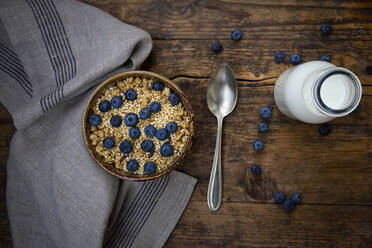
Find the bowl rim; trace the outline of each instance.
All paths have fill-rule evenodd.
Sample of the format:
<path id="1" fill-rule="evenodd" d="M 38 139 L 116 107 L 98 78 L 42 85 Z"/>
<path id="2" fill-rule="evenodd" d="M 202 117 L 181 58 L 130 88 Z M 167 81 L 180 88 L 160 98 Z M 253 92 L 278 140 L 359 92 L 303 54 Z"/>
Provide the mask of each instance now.
<path id="1" fill-rule="evenodd" d="M 165 77 L 153 72 L 137 70 L 138 71 L 130 71 L 117 74 L 110 77 L 101 83 L 94 91 L 91 95 L 86 103 L 83 114 L 83 121 L 82 128 L 84 141 L 87 149 L 96 162 L 105 170 L 117 177 L 121 179 L 133 181 L 145 181 L 155 179 L 165 175 L 169 173 L 177 167 L 184 158 L 187 153 L 190 149 L 192 144 L 192 140 L 194 136 L 195 129 L 194 122 L 194 117 L 190 102 L 189 101 L 181 89 L 174 83 L 169 79 Z M 180 95 L 182 103 L 183 103 L 190 118 L 190 136 L 187 143 L 186 147 L 180 156 L 169 166 L 165 169 L 153 175 L 131 175 L 122 170 L 117 169 L 115 166 L 110 165 L 102 160 L 98 154 L 93 148 L 93 146 L 90 142 L 89 136 L 90 130 L 90 126 L 88 123 L 88 115 L 91 111 L 91 107 L 97 95 L 101 93 L 108 85 L 113 84 L 115 80 L 122 78 L 128 78 L 131 77 L 142 77 L 154 79 L 158 79 L 166 83 L 168 87 L 169 87 L 175 91 Z"/>

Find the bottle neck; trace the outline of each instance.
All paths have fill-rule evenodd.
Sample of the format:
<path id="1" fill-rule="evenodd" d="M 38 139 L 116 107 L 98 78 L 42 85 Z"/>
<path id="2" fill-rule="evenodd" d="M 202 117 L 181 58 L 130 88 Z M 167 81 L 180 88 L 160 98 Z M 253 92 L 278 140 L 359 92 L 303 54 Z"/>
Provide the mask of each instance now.
<path id="1" fill-rule="evenodd" d="M 356 75 L 347 69 L 339 67 L 332 67 L 321 72 L 314 80 L 312 87 L 312 98 L 318 111 L 327 116 L 334 117 L 339 117 L 344 116 L 352 112 L 358 105 L 361 99 L 362 89 L 360 81 Z"/>

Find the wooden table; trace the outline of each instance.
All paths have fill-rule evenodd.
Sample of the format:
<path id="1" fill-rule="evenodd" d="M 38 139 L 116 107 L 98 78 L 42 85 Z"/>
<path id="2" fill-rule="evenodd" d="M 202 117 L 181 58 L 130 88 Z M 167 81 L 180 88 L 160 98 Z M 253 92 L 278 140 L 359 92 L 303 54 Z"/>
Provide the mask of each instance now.
<path id="1" fill-rule="evenodd" d="M 191 101 L 196 121 L 196 135 L 192 150 L 179 169 L 199 179 L 189 205 L 167 243 L 166 247 L 372 247 L 372 32 L 372 1 L 258 0 L 194 1 L 190 0 L 170 1 L 145 0 L 141 1 L 111 0 L 83 0 L 88 3 L 96 6 L 124 21 L 144 29 L 151 33 L 153 40 L 153 52 L 142 68 L 159 73 L 174 80 L 185 92 Z M 322 137 L 318 134 L 318 126 L 305 124 L 288 119 L 277 110 L 273 98 L 273 86 L 279 74 L 289 67 L 288 58 L 293 51 L 301 54 L 304 61 L 317 60 L 321 54 L 329 54 L 335 65 L 348 68 L 358 75 L 363 85 L 363 94 L 360 111 L 331 122 L 332 130 L 330 136 Z M 207 207 L 206 196 L 215 143 L 216 121 L 207 109 L 205 98 L 208 80 L 216 66 L 223 62 L 229 63 L 238 77 L 239 99 L 235 111 L 225 119 L 223 139 L 223 162 L 224 182 L 223 205 L 217 213 L 211 213 Z M 0 107 L 0 178 L 1 197 L 0 202 L 0 244 L 10 244 L 11 240 L 4 201 L 5 197 L 6 164 L 9 142 L 15 130 L 5 109 Z M 290 213 L 285 212 L 281 206 L 274 204 L 272 196 L 278 189 L 289 195 L 294 192 L 303 192 L 303 203 Z M 257 110 L 266 104 L 274 107 L 269 133 L 262 135 L 258 134 L 257 125 L 260 120 Z M 286 63 L 276 64 L 273 59 L 273 54 L 279 48 L 287 53 Z M 263 176 L 256 178 L 251 176 L 248 171 L 254 162 L 262 166 Z M 254 152 L 251 143 L 257 138 L 264 139 L 265 149 L 261 152 Z M 333 30 L 330 36 L 322 36 L 319 29 L 322 23 L 332 23 Z M 225 47 L 220 54 L 212 54 L 210 44 L 218 39 Z M 243 39 L 237 42 L 229 39 L 233 29 L 240 29 L 243 33 Z"/>

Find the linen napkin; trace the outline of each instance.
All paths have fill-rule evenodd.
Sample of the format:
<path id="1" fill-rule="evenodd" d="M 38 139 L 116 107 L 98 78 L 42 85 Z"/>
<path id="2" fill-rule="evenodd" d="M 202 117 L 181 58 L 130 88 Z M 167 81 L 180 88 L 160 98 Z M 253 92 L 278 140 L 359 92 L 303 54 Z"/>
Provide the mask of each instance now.
<path id="1" fill-rule="evenodd" d="M 123 23 L 109 15 L 91 6 L 72 0 L 1 0 L 0 8 L 0 101 L 10 112 L 17 130 L 11 141 L 7 169 L 7 204 L 11 230 L 14 247 L 90 247 L 162 247 L 172 231 L 186 206 L 193 191 L 196 179 L 176 171 L 159 179 L 146 182 L 136 182 L 122 181 L 106 172 L 92 159 L 85 146 L 82 135 L 82 119 L 84 107 L 95 86 L 113 74 L 138 68 L 149 54 L 152 47 L 151 37 L 145 31 Z"/>

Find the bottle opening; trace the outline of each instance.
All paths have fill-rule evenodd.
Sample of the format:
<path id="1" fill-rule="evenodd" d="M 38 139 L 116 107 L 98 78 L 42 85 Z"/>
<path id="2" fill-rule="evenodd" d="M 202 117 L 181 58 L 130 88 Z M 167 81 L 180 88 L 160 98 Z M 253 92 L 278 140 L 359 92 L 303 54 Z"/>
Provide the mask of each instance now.
<path id="1" fill-rule="evenodd" d="M 343 68 L 335 67 L 327 70 L 320 74 L 316 79 L 313 88 L 313 94 L 315 101 L 316 106 L 320 112 L 326 115 L 331 116 L 337 117 L 344 116 L 348 114 L 354 110 L 358 105 L 360 101 L 361 97 L 362 88 L 359 79 L 352 72 Z"/>

